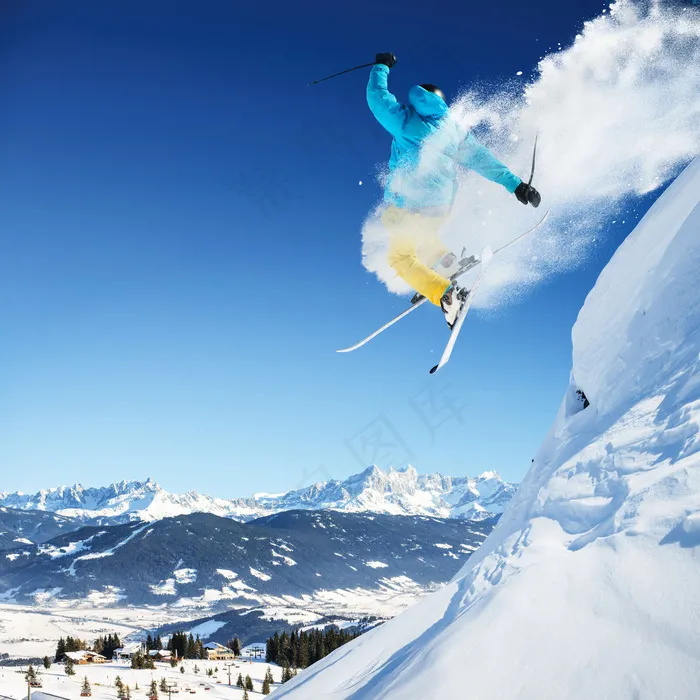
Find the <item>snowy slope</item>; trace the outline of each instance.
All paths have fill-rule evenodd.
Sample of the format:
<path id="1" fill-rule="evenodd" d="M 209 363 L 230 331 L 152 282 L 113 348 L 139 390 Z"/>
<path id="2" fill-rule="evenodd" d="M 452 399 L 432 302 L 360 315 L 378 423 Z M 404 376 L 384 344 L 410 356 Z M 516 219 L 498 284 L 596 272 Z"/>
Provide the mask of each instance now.
<path id="1" fill-rule="evenodd" d="M 384 625 L 331 655 L 276 693 L 275 698 L 309 698 L 406 700 L 467 697 L 482 700 L 564 698 L 568 700 L 700 698 L 700 375 L 700 160 L 695 160 L 668 189 L 615 254 L 588 297 L 573 330 L 572 381 L 553 426 L 536 457 L 534 465 L 496 529 L 450 584 Z M 592 402 L 584 411 L 575 398 L 579 387 Z"/>
<path id="2" fill-rule="evenodd" d="M 11 549 L 23 544 L 45 542 L 63 532 L 69 532 L 79 528 L 80 523 L 64 517 L 51 513 L 29 510 L 16 510 L 0 506 L 0 550 Z"/>
<path id="3" fill-rule="evenodd" d="M 412 467 L 401 470 L 390 469 L 385 472 L 374 466 L 343 481 L 331 480 L 279 495 L 259 494 L 252 497 L 227 500 L 191 492 L 180 494 L 169 493 L 153 481 L 125 481 L 99 488 L 86 488 L 79 484 L 42 490 L 34 494 L 0 493 L 0 505 L 15 509 L 48 511 L 86 522 L 105 524 L 124 523 L 137 520 L 151 521 L 199 512 L 203 512 L 244 521 L 293 509 L 316 510 L 330 509 L 351 512 L 371 512 L 398 515 L 417 515 L 478 520 L 502 513 L 515 491 L 515 485 L 503 481 L 496 472 L 487 472 L 475 478 L 443 476 L 439 474 L 421 475 Z"/>

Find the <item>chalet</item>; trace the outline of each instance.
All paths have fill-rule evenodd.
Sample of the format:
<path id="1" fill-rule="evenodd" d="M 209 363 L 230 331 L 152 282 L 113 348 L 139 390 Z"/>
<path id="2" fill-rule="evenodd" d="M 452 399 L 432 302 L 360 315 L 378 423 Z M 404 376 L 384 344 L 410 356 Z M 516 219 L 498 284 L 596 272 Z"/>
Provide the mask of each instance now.
<path id="1" fill-rule="evenodd" d="M 148 654 L 155 660 L 164 661 L 170 661 L 173 655 L 171 651 L 167 650 L 149 650 Z"/>
<path id="2" fill-rule="evenodd" d="M 70 659 L 76 664 L 82 665 L 91 664 L 101 664 L 106 662 L 106 658 L 103 656 L 94 652 L 86 650 L 82 650 L 80 651 L 66 652 L 65 656 Z"/>
<path id="3" fill-rule="evenodd" d="M 232 650 L 220 644 L 214 642 L 210 642 L 203 645 L 207 655 L 207 659 L 214 660 L 231 660 L 235 659 L 235 654 Z"/>
<path id="4" fill-rule="evenodd" d="M 115 649 L 113 653 L 113 660 L 129 660 L 137 653 L 144 653 L 144 647 L 143 643 L 135 642 L 130 642 L 132 643 L 125 644 L 124 647 Z"/>

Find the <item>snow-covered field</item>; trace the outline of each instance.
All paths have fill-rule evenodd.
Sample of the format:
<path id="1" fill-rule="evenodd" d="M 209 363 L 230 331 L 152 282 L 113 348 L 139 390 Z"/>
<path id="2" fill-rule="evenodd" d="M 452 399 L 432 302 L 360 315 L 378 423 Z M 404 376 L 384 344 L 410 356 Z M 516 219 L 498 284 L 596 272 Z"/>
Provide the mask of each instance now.
<path id="1" fill-rule="evenodd" d="M 122 640 L 141 640 L 150 631 L 164 625 L 181 624 L 182 629 L 206 640 L 226 623 L 214 620 L 197 623 L 192 620 L 203 617 L 203 611 L 197 608 L 149 607 L 130 607 L 118 608 L 86 607 L 77 603 L 73 606 L 29 606 L 10 604 L 0 604 L 0 654 L 8 654 L 14 658 L 41 658 L 54 653 L 59 638 L 69 636 L 91 641 L 100 635 L 117 633 Z M 386 619 L 400 613 L 425 595 L 427 590 L 404 577 L 388 578 L 378 590 L 348 589 L 320 591 L 313 596 L 269 598 L 265 604 L 253 609 L 263 612 L 263 619 L 313 626 L 320 620 L 335 615 L 345 616 L 344 626 L 369 616 Z"/>
<path id="2" fill-rule="evenodd" d="M 170 615 L 162 611 L 154 610 L 150 611 L 130 609 L 96 609 L 85 607 L 80 607 L 73 609 L 46 609 L 17 605 L 0 605 L 0 653 L 6 653 L 13 657 L 41 657 L 52 654 L 60 637 L 72 636 L 87 640 L 93 640 L 100 635 L 115 633 L 124 638 L 170 620 Z"/>
<path id="3" fill-rule="evenodd" d="M 528 474 L 497 527 L 451 583 L 392 620 L 344 646 L 277 691 L 275 698 L 353 700 L 424 700 L 428 698 L 614 700 L 695 700 L 700 694 L 700 320 L 700 157 L 669 187 L 615 254 L 588 296 L 573 330 L 573 365 L 571 381 L 555 421 Z M 586 409 L 576 395 L 581 388 L 591 403 Z"/>
<path id="4" fill-rule="evenodd" d="M 85 676 L 90 681 L 93 700 L 117 700 L 117 690 L 114 683 L 117 676 L 130 687 L 132 700 L 146 700 L 151 680 L 155 679 L 159 685 L 164 677 L 168 683 L 177 683 L 179 692 L 172 696 L 177 698 L 240 700 L 244 693 L 234 685 L 239 674 L 250 675 L 254 685 L 254 692 L 249 693 L 251 699 L 264 697 L 261 693 L 262 682 L 268 667 L 272 669 L 273 677 L 278 684 L 281 680 L 281 669 L 275 665 L 257 661 L 239 660 L 231 668 L 231 686 L 228 685 L 228 661 L 187 661 L 182 662 L 186 673 L 181 673 L 179 667 L 172 669 L 168 663 L 156 663 L 156 670 L 132 670 L 127 662 L 109 663 L 98 665 L 75 666 L 76 676 L 66 676 L 62 665 L 54 664 L 49 670 L 39 669 L 42 686 L 41 691 L 71 700 L 80 698 L 80 690 Z M 23 674 L 13 667 L 0 667 L 0 694 L 18 700 L 27 697 L 27 689 Z M 167 693 L 159 692 L 159 698 L 168 698 Z M 216 670 L 213 676 L 207 675 L 207 670 Z M 40 698 L 38 690 L 33 692 L 33 697 Z M 199 673 L 194 672 L 195 667 L 199 667 Z"/>

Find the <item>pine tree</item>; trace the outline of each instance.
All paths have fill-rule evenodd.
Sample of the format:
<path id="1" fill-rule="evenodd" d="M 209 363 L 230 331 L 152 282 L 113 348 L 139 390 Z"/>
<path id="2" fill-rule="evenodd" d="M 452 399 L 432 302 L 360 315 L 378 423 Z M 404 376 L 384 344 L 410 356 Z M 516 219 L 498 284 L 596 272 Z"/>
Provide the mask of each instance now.
<path id="1" fill-rule="evenodd" d="M 64 638 L 60 638 L 58 642 L 54 658 L 55 662 L 59 662 L 63 661 L 65 655 L 66 649 L 66 643 Z"/>
<path id="2" fill-rule="evenodd" d="M 72 676 L 75 675 L 74 664 L 73 660 L 68 657 L 67 656 L 65 663 L 65 671 L 66 675 Z"/>
<path id="3" fill-rule="evenodd" d="M 191 659 L 197 658 L 196 653 L 196 648 L 195 641 L 191 633 L 187 640 L 187 650 L 185 656 Z"/>
<path id="4" fill-rule="evenodd" d="M 251 691 L 253 691 L 254 687 L 253 686 L 253 682 L 250 676 L 246 674 L 245 683 L 245 689 Z"/>
<path id="5" fill-rule="evenodd" d="M 302 668 L 306 668 L 310 665 L 309 660 L 309 650 L 308 637 L 306 633 L 302 633 L 300 640 L 299 661 L 299 666 Z"/>
<path id="6" fill-rule="evenodd" d="M 172 669 L 176 668 L 178 663 L 177 659 L 173 656 L 174 657 L 171 657 L 169 662 Z"/>
<path id="7" fill-rule="evenodd" d="M 244 681 L 241 673 L 240 672 L 238 678 L 236 682 L 236 686 L 240 688 L 244 688 Z"/>
<path id="8" fill-rule="evenodd" d="M 129 685 L 126 685 L 125 690 L 124 696 L 124 700 L 131 700 L 131 693 Z M 138 689 L 138 685 L 137 683 L 135 689 Z"/>
<path id="9" fill-rule="evenodd" d="M 91 695 L 91 686 L 87 677 L 85 675 L 84 680 L 81 689 L 81 693 L 84 695 Z"/>
<path id="10" fill-rule="evenodd" d="M 241 643 L 238 637 L 236 636 L 230 643 L 230 647 L 233 652 L 236 656 L 240 656 L 241 652 Z"/>
<path id="11" fill-rule="evenodd" d="M 194 658 L 201 659 L 206 659 L 206 654 L 203 644 L 198 634 L 197 636 L 194 648 Z"/>
<path id="12" fill-rule="evenodd" d="M 149 692 L 149 696 L 150 700 L 158 700 L 158 690 L 156 682 L 154 678 L 151 682 Z"/>
<path id="13" fill-rule="evenodd" d="M 167 692 L 168 690 L 166 680 L 164 677 L 161 679 L 160 686 L 160 690 L 163 692 Z"/>
<path id="14" fill-rule="evenodd" d="M 117 688 L 117 696 L 118 700 L 123 700 L 126 696 L 126 688 L 123 686 L 121 686 Z"/>
<path id="15" fill-rule="evenodd" d="M 123 683 L 119 675 L 117 675 L 115 679 L 115 680 L 114 684 L 117 689 L 123 688 Z"/>
<path id="16" fill-rule="evenodd" d="M 84 650 L 87 646 L 85 642 L 84 642 L 78 638 L 73 638 L 67 635 L 65 642 L 65 651 L 77 651 Z"/>
<path id="17" fill-rule="evenodd" d="M 243 692 L 242 700 L 250 700 L 249 694 L 247 689 L 244 689 L 244 694 Z"/>
<path id="18" fill-rule="evenodd" d="M 265 680 L 267 680 L 270 685 L 274 684 L 274 678 L 270 667 L 268 665 L 265 676 Z"/>
<path id="19" fill-rule="evenodd" d="M 200 669 L 198 665 L 196 663 L 193 668 L 193 671 L 196 676 L 199 673 Z"/>
<path id="20" fill-rule="evenodd" d="M 186 658 L 187 644 L 187 638 L 184 632 L 180 631 L 176 631 L 171 636 L 168 642 L 167 648 L 173 653 L 173 655 L 179 658 Z"/>
<path id="21" fill-rule="evenodd" d="M 184 674 L 185 672 L 185 668 L 183 664 L 182 666 L 181 664 L 180 669 L 181 674 Z"/>
<path id="22" fill-rule="evenodd" d="M 114 655 L 115 650 L 121 647 L 121 642 L 117 634 L 110 634 L 105 636 L 101 636 L 96 639 L 93 648 L 94 651 L 103 655 L 108 659 L 112 659 Z"/>
<path id="23" fill-rule="evenodd" d="M 266 675 L 265 677 L 262 686 L 262 695 L 266 695 L 270 694 L 271 690 L 269 681 Z"/>
<path id="24" fill-rule="evenodd" d="M 291 653 L 290 638 L 286 631 L 280 635 L 278 656 L 277 662 L 282 666 L 289 665 L 291 658 Z"/>
<path id="25" fill-rule="evenodd" d="M 277 663 L 279 654 L 280 646 L 280 640 L 279 633 L 276 632 L 274 636 L 268 640 L 268 645 L 266 656 L 267 656 L 266 660 L 270 663 Z"/>
<path id="26" fill-rule="evenodd" d="M 35 670 L 31 664 L 30 664 L 25 675 L 26 683 L 35 683 L 37 680 L 37 675 Z"/>
<path id="27" fill-rule="evenodd" d="M 51 667 L 51 661 L 49 657 L 45 656 L 43 660 L 43 665 L 46 670 L 49 670 Z"/>
<path id="28" fill-rule="evenodd" d="M 296 631 L 293 631 L 290 637 L 290 654 L 289 658 L 291 666 L 296 666 L 298 662 L 297 655 L 298 657 L 298 648 L 299 644 L 298 640 L 299 638 Z"/>

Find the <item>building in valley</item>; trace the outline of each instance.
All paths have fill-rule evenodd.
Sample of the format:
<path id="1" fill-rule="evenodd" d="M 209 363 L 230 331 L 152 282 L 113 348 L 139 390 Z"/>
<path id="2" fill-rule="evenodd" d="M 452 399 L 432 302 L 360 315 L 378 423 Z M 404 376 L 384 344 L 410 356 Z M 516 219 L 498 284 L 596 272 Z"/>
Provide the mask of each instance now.
<path id="1" fill-rule="evenodd" d="M 210 642 L 203 645 L 207 655 L 207 659 L 214 660 L 232 660 L 236 658 L 234 652 L 229 648 L 215 642 Z"/>

